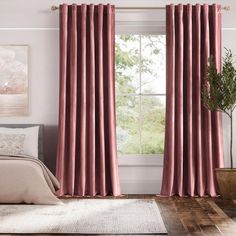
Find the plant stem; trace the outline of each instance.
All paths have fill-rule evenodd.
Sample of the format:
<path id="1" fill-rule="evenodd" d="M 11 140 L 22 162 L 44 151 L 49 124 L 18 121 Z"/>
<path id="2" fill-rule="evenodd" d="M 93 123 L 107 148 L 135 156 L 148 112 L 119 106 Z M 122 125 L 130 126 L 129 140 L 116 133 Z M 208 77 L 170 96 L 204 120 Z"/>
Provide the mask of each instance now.
<path id="1" fill-rule="evenodd" d="M 231 110 L 230 121 L 230 153 L 231 165 L 231 169 L 233 169 L 233 155 L 232 151 L 233 141 L 233 113 Z"/>

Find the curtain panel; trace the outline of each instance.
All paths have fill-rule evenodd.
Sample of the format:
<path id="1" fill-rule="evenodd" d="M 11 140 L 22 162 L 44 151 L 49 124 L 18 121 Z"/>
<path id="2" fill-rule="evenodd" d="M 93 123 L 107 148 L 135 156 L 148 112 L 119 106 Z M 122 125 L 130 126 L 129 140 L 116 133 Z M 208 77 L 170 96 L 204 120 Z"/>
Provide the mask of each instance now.
<path id="1" fill-rule="evenodd" d="M 56 175 L 60 182 L 61 186 L 59 193 L 60 196 L 67 194 L 70 195 L 88 196 L 100 195 L 104 196 L 110 194 L 115 196 L 120 195 L 120 189 L 118 173 L 116 138 L 115 99 L 114 72 L 115 19 L 115 11 L 114 6 L 109 5 L 75 5 L 77 4 L 69 5 L 64 4 L 60 6 L 60 72 L 59 123 L 58 142 Z"/>
<path id="2" fill-rule="evenodd" d="M 223 167 L 222 117 L 220 112 L 212 112 L 203 107 L 201 99 L 201 89 L 206 77 L 206 66 L 210 55 L 212 55 L 219 71 L 221 70 L 221 7 L 218 5 L 184 5 L 166 5 L 166 84 L 166 119 L 165 142 L 163 180 L 162 184 L 161 195 L 168 196 L 176 195 L 183 196 L 202 196 L 206 195 L 215 196 L 218 194 L 215 173 L 213 169 Z"/>

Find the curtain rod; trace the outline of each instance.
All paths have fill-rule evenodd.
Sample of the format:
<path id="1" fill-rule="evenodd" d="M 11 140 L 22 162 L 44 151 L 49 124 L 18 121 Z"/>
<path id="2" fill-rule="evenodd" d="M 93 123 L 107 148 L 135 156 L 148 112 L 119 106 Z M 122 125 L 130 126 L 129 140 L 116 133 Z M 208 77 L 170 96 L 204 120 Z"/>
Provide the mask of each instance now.
<path id="1" fill-rule="evenodd" d="M 163 7 L 116 7 L 116 9 L 121 10 L 164 10 L 167 8 Z M 227 11 L 231 10 L 230 9 L 230 6 L 222 6 L 222 8 L 220 9 Z M 54 11 L 59 9 L 59 7 L 54 5 L 52 7 L 51 5 L 51 10 Z"/>

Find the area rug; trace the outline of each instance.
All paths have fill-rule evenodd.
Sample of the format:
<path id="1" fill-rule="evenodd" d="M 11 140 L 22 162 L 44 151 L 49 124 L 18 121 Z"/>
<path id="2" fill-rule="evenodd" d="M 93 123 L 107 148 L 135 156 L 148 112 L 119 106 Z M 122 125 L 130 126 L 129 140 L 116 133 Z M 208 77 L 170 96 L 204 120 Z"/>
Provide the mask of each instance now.
<path id="1" fill-rule="evenodd" d="M 167 234 L 167 232 L 162 219 L 157 205 L 154 200 L 130 199 L 71 199 L 67 200 L 63 200 L 64 205 L 19 205 L 0 205 L 0 233 L 27 233 L 64 234 L 62 233 L 72 234 L 76 233 L 81 234 Z"/>

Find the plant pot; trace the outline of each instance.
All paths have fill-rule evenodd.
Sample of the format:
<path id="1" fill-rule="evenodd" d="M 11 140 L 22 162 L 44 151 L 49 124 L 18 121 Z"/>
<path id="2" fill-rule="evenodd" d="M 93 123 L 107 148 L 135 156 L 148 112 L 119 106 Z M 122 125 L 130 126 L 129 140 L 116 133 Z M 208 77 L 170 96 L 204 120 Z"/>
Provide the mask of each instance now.
<path id="1" fill-rule="evenodd" d="M 236 169 L 224 168 L 215 168 L 217 180 L 218 183 L 221 196 L 225 199 L 236 199 Z"/>

